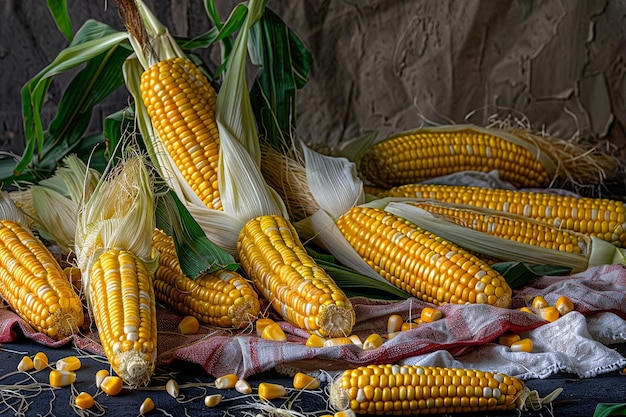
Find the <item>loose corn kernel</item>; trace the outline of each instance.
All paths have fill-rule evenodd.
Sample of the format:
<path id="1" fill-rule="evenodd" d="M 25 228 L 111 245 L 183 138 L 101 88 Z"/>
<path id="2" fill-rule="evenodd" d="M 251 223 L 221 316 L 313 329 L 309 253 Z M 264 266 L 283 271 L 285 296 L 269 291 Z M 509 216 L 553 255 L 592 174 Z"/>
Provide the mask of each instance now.
<path id="1" fill-rule="evenodd" d="M 557 300 L 555 304 L 556 307 L 561 315 L 564 315 L 574 310 L 574 305 L 572 301 L 566 296 L 560 296 Z"/>
<path id="2" fill-rule="evenodd" d="M 96 388 L 98 388 L 99 389 L 103 380 L 110 375 L 108 370 L 104 369 L 102 369 L 96 372 L 95 381 Z"/>
<path id="3" fill-rule="evenodd" d="M 314 377 L 301 372 L 297 372 L 293 378 L 293 387 L 297 389 L 311 389 L 311 390 L 319 388 L 321 383 L 318 379 Z"/>
<path id="4" fill-rule="evenodd" d="M 123 387 L 123 383 L 122 379 L 118 376 L 113 375 L 109 375 L 103 379 L 100 385 L 100 389 L 109 396 L 113 396 L 117 395 L 121 392 Z"/>
<path id="5" fill-rule="evenodd" d="M 242 394 L 249 394 L 253 391 L 250 385 L 246 380 L 240 379 L 236 382 L 234 389 L 238 392 Z"/>
<path id="6" fill-rule="evenodd" d="M 387 324 L 387 332 L 389 333 L 393 333 L 401 331 L 402 323 L 403 325 L 404 320 L 401 315 L 395 314 L 393 314 L 388 317 Z"/>
<path id="7" fill-rule="evenodd" d="M 560 317 L 560 313 L 558 309 L 556 307 L 552 306 L 548 306 L 540 309 L 539 312 L 540 317 L 547 321 L 552 322 L 556 320 Z"/>
<path id="8" fill-rule="evenodd" d="M 357 334 L 351 334 L 351 335 L 347 337 L 352 341 L 352 343 L 360 347 L 362 347 L 362 342 L 360 338 Z"/>
<path id="9" fill-rule="evenodd" d="M 543 296 L 539 295 L 535 296 L 532 300 L 532 307 L 535 309 L 541 309 L 549 306 L 548 302 L 546 300 Z"/>
<path id="10" fill-rule="evenodd" d="M 154 410 L 155 406 L 154 402 L 150 397 L 146 397 L 142 403 L 139 410 L 140 415 L 144 415 Z"/>
<path id="11" fill-rule="evenodd" d="M 197 318 L 193 316 L 185 316 L 178 325 L 178 332 L 184 335 L 196 334 L 199 330 L 200 324 Z"/>
<path id="12" fill-rule="evenodd" d="M 273 323 L 266 326 L 262 331 L 261 338 L 269 340 L 280 341 L 286 341 L 287 339 L 286 335 L 278 323 Z"/>
<path id="13" fill-rule="evenodd" d="M 401 327 L 401 329 L 400 331 L 402 332 L 417 328 L 419 326 L 417 323 L 413 322 L 404 322 Z"/>
<path id="14" fill-rule="evenodd" d="M 261 382 L 258 387 L 258 394 L 261 399 L 266 400 L 272 400 L 286 395 L 286 389 L 283 385 L 273 383 L 265 382 Z"/>
<path id="15" fill-rule="evenodd" d="M 529 308 L 524 306 L 524 307 L 519 308 L 519 311 L 531 314 L 535 314 L 534 311 Z"/>
<path id="16" fill-rule="evenodd" d="M 498 340 L 499 344 L 504 345 L 509 347 L 514 343 L 520 340 L 521 340 L 521 336 L 519 334 L 512 332 L 506 332 L 500 336 Z"/>
<path id="17" fill-rule="evenodd" d="M 204 400 L 204 402 L 205 406 L 210 407 L 214 407 L 220 404 L 223 398 L 224 397 L 220 394 L 210 394 L 212 395 L 207 395 Z"/>
<path id="18" fill-rule="evenodd" d="M 516 342 L 513 342 L 510 346 L 511 350 L 514 352 L 532 352 L 533 348 L 533 344 L 531 339 L 529 338 L 523 338 Z"/>
<path id="19" fill-rule="evenodd" d="M 95 402 L 95 401 L 94 397 L 90 394 L 86 392 L 81 392 L 75 397 L 74 402 L 74 404 L 79 408 L 83 410 L 89 409 L 90 408 L 94 406 Z"/>
<path id="20" fill-rule="evenodd" d="M 76 378 L 76 374 L 72 371 L 66 371 L 53 369 L 49 375 L 49 382 L 52 387 L 64 387 L 69 385 L 75 382 Z"/>
<path id="21" fill-rule="evenodd" d="M 39 352 L 34 355 L 33 360 L 34 369 L 38 371 L 42 370 L 48 366 L 48 359 L 47 355 L 43 352 Z"/>
<path id="22" fill-rule="evenodd" d="M 363 343 L 363 349 L 366 350 L 370 350 L 375 349 L 381 346 L 384 342 L 382 338 L 379 334 L 375 333 L 372 333 L 367 337 Z"/>
<path id="23" fill-rule="evenodd" d="M 34 369 L 34 364 L 32 358 L 29 356 L 24 356 L 22 358 L 18 364 L 17 369 L 18 371 L 25 372 Z"/>
<path id="24" fill-rule="evenodd" d="M 311 334 L 307 339 L 305 343 L 305 346 L 310 347 L 323 347 L 326 340 L 326 339 L 316 334 Z"/>
<path id="25" fill-rule="evenodd" d="M 166 383 L 165 387 L 167 392 L 171 397 L 176 398 L 178 397 L 179 393 L 179 386 L 177 382 L 173 379 L 169 379 Z"/>
<path id="26" fill-rule="evenodd" d="M 216 388 L 221 389 L 229 389 L 234 388 L 236 384 L 239 379 L 237 375 L 230 373 L 232 374 L 228 374 L 218 377 L 214 382 Z"/>
<path id="27" fill-rule="evenodd" d="M 55 365 L 56 369 L 62 370 L 73 371 L 79 370 L 81 367 L 81 362 L 79 358 L 75 356 L 67 356 L 69 357 L 62 358 L 58 360 Z"/>
<path id="28" fill-rule="evenodd" d="M 443 313 L 438 309 L 431 307 L 428 306 L 423 308 L 420 314 L 420 317 L 423 322 L 432 322 L 440 319 L 443 317 Z"/>
<path id="29" fill-rule="evenodd" d="M 261 317 L 256 320 L 255 325 L 257 336 L 261 337 L 263 332 L 264 328 L 271 324 L 273 324 L 276 322 L 272 319 L 267 317 Z"/>
<path id="30" fill-rule="evenodd" d="M 356 415 L 354 411 L 350 409 L 348 410 L 344 410 L 336 412 L 333 416 L 334 417 L 356 417 Z"/>
<path id="31" fill-rule="evenodd" d="M 324 343 L 324 347 L 336 346 L 343 345 L 353 344 L 353 340 L 348 337 L 334 337 L 336 338 L 331 338 L 327 339 Z"/>

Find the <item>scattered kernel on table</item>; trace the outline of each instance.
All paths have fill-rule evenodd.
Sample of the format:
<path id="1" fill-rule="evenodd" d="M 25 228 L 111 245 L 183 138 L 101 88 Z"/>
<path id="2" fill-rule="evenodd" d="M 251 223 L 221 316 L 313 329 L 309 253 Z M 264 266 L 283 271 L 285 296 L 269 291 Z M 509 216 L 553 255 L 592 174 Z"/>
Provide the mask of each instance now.
<path id="1" fill-rule="evenodd" d="M 300 372 L 298 372 L 294 375 L 292 384 L 295 389 L 303 390 L 306 389 L 311 389 L 311 390 L 319 388 L 321 384 L 319 379 L 307 374 Z"/>
<path id="2" fill-rule="evenodd" d="M 74 402 L 74 404 L 79 408 L 83 410 L 86 410 L 94 406 L 95 402 L 95 401 L 94 397 L 90 394 L 86 392 L 81 392 L 75 397 Z"/>
<path id="3" fill-rule="evenodd" d="M 140 407 L 139 411 L 140 415 L 144 415 L 150 412 L 155 409 L 155 405 L 153 400 L 149 397 L 146 397 L 140 406 Z"/>
<path id="4" fill-rule="evenodd" d="M 280 341 L 286 341 L 287 339 L 286 335 L 278 323 L 271 323 L 264 327 L 263 332 L 262 330 L 261 338 L 269 340 Z"/>
<path id="5" fill-rule="evenodd" d="M 539 310 L 539 316 L 545 320 L 549 322 L 552 322 L 556 320 L 560 317 L 560 314 L 557 308 L 553 306 L 548 306 L 540 309 Z"/>
<path id="6" fill-rule="evenodd" d="M 178 397 L 179 391 L 179 386 L 177 382 L 173 379 L 169 379 L 166 383 L 165 387 L 167 392 L 170 396 L 174 398 Z"/>
<path id="7" fill-rule="evenodd" d="M 223 398 L 224 397 L 220 394 L 210 394 L 212 395 L 208 395 L 204 398 L 204 402 L 205 406 L 210 407 L 214 407 L 220 404 Z"/>
<path id="8" fill-rule="evenodd" d="M 31 370 L 34 369 L 34 364 L 32 358 L 29 356 L 23 356 L 17 366 L 17 370 L 22 372 L 26 372 Z"/>
<path id="9" fill-rule="evenodd" d="M 403 316 L 401 316 L 397 314 L 393 314 L 388 317 L 387 324 L 387 333 L 395 333 L 401 331 L 401 328 L 404 321 L 402 317 Z"/>
<path id="10" fill-rule="evenodd" d="M 64 387 L 70 385 L 74 383 L 76 379 L 76 374 L 72 371 L 67 371 L 54 369 L 50 371 L 49 378 L 49 382 L 52 387 L 58 387 L 56 388 Z"/>
<path id="11" fill-rule="evenodd" d="M 200 324 L 197 318 L 193 316 L 185 316 L 178 325 L 177 329 L 179 333 L 185 335 L 189 335 L 198 333 L 200 326 Z"/>
<path id="12" fill-rule="evenodd" d="M 521 340 L 521 336 L 517 333 L 511 332 L 506 332 L 499 337 L 498 342 L 498 343 L 502 345 L 509 346 L 509 347 L 514 343 L 520 340 Z"/>
<path id="13" fill-rule="evenodd" d="M 531 339 L 529 338 L 524 338 L 512 343 L 510 347 L 512 351 L 517 352 L 532 352 L 533 348 L 533 344 Z"/>
<path id="14" fill-rule="evenodd" d="M 249 394 L 253 391 L 250 385 L 247 381 L 243 379 L 239 379 L 236 383 L 234 389 L 238 392 L 242 394 Z"/>
<path id="15" fill-rule="evenodd" d="M 258 386 L 258 394 L 261 399 L 266 400 L 271 400 L 282 397 L 286 396 L 287 391 L 283 385 L 274 383 L 266 382 L 261 382 Z"/>
<path id="16" fill-rule="evenodd" d="M 99 389 L 103 380 L 110 375 L 109 371 L 105 369 L 100 369 L 102 370 L 97 371 L 95 377 L 95 382 L 96 388 L 98 388 Z"/>
<path id="17" fill-rule="evenodd" d="M 375 349 L 381 346 L 384 342 L 380 334 L 374 333 L 372 333 L 364 340 L 363 345 L 363 349 L 366 350 L 370 350 Z"/>
<path id="18" fill-rule="evenodd" d="M 574 305 L 572 301 L 566 296 L 560 296 L 557 300 L 555 304 L 555 306 L 558 310 L 561 315 L 564 315 L 574 310 Z"/>
<path id="19" fill-rule="evenodd" d="M 546 300 L 543 296 L 539 295 L 535 296 L 532 300 L 532 305 L 531 303 L 532 308 L 537 309 L 541 309 L 549 306 L 548 302 Z"/>
<path id="20" fill-rule="evenodd" d="M 47 367 L 49 362 L 48 359 L 47 355 L 43 352 L 39 352 L 34 355 L 33 360 L 34 369 L 38 371 L 43 369 Z"/>
<path id="21" fill-rule="evenodd" d="M 229 389 L 234 388 L 236 384 L 239 379 L 237 375 L 230 373 L 231 374 L 226 374 L 219 377 L 215 379 L 214 383 L 217 389 Z"/>
<path id="22" fill-rule="evenodd" d="M 122 379 L 118 376 L 113 375 L 109 375 L 101 381 L 100 388 L 103 392 L 109 396 L 116 396 L 121 392 L 123 387 L 123 383 Z"/>
<path id="23" fill-rule="evenodd" d="M 310 347 L 323 347 L 326 340 L 326 339 L 321 336 L 315 334 L 311 334 L 307 339 L 305 343 L 305 346 Z"/>
<path id="24" fill-rule="evenodd" d="M 63 370 L 71 371 L 75 371 L 80 369 L 82 364 L 79 358 L 75 356 L 67 356 L 56 361 L 55 365 L 56 369 Z"/>

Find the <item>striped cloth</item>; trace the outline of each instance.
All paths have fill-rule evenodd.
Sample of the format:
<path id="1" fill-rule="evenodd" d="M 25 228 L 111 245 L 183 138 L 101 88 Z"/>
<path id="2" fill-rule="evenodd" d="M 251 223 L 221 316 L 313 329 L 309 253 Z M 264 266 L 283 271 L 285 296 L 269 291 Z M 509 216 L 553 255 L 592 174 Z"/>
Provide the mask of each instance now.
<path id="1" fill-rule="evenodd" d="M 450 365 L 505 372 L 521 378 L 543 378 L 561 371 L 570 372 L 586 378 L 626 366 L 626 359 L 609 347 L 611 343 L 626 342 L 626 266 L 611 265 L 591 268 L 584 272 L 566 277 L 540 277 L 531 286 L 514 292 L 512 310 L 483 305 L 444 305 L 440 307 L 444 314 L 443 319 L 400 334 L 376 350 L 365 351 L 353 345 L 318 348 L 309 348 L 304 345 L 307 333 L 285 322 L 278 322 L 288 335 L 288 342 L 274 342 L 257 337 L 253 328 L 234 331 L 202 326 L 200 334 L 185 336 L 176 333 L 176 326 L 181 316 L 165 308 L 159 307 L 158 365 L 169 365 L 178 360 L 201 365 L 207 373 L 216 377 L 228 373 L 234 373 L 243 378 L 263 371 L 274 370 L 287 374 L 303 371 L 326 375 L 357 365 L 375 363 L 413 363 L 425 365 Z M 353 332 L 364 339 L 373 332 L 386 334 L 387 316 L 399 313 L 406 320 L 417 317 L 426 303 L 413 298 L 398 302 L 381 301 L 363 298 L 353 298 L 357 321 Z M 79 348 L 97 354 L 103 354 L 94 329 L 85 329 L 84 333 L 57 342 L 33 330 L 8 309 L 0 309 L 0 344 L 26 337 L 47 346 L 57 347 L 74 344 Z M 551 304 L 562 294 L 574 301 L 575 311 L 547 324 L 537 316 L 518 311 L 527 298 L 541 294 Z M 496 343 L 498 336 L 507 331 L 519 332 L 533 339 L 535 347 L 533 353 L 515 353 Z"/>

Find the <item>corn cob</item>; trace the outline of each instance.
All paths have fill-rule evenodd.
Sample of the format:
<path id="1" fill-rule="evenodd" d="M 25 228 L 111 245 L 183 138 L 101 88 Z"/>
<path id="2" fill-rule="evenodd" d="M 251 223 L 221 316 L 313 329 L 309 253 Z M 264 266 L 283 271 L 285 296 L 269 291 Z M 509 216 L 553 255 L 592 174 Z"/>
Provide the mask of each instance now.
<path id="1" fill-rule="evenodd" d="M 518 187 L 543 187 L 548 185 L 554 174 L 555 166 L 553 162 L 538 150 L 535 146 L 501 130 L 495 129 L 487 129 L 471 126 L 445 126 L 441 127 L 419 129 L 394 135 L 375 144 L 365 151 L 359 161 L 359 169 L 364 178 L 379 186 L 388 187 L 418 182 L 423 180 L 467 170 L 487 172 L 498 169 L 501 178 L 512 183 Z"/>
<path id="2" fill-rule="evenodd" d="M 221 209 L 218 184 L 219 135 L 215 117 L 217 94 L 205 76 L 195 64 L 186 58 L 172 57 L 161 61 L 149 67 L 141 76 L 141 95 L 151 120 L 163 144 L 188 184 L 208 208 Z"/>
<path id="3" fill-rule="evenodd" d="M 131 251 L 111 249 L 102 253 L 91 266 L 88 283 L 92 311 L 104 351 L 114 371 L 129 385 L 135 387 L 145 385 L 153 372 L 156 355 L 157 330 L 156 325 L 156 306 L 152 278 L 144 262 Z"/>
<path id="4" fill-rule="evenodd" d="M 430 199 L 459 204 L 483 207 L 504 212 L 528 217 L 549 223 L 559 228 L 573 231 L 597 237 L 621 247 L 626 247 L 626 205 L 619 201 L 599 198 L 577 197 L 539 192 L 496 189 L 466 186 L 412 184 L 392 188 L 383 195 L 390 197 L 398 197 Z"/>
<path id="5" fill-rule="evenodd" d="M 587 251 L 588 242 L 583 235 L 567 230 L 560 229 L 550 224 L 532 219 L 519 216 L 512 217 L 498 211 L 478 211 L 469 206 L 455 205 L 430 201 L 416 202 L 408 202 L 406 203 L 425 210 L 456 224 L 491 235 L 535 246 L 572 253 L 582 253 Z"/>
<path id="6" fill-rule="evenodd" d="M 355 314 L 349 299 L 324 270 L 308 254 L 299 239 L 294 227 L 282 216 L 265 215 L 249 220 L 239 235 L 238 252 L 242 266 L 259 292 L 268 300 L 284 319 L 301 328 L 325 337 L 347 336 L 351 333 L 355 320 Z"/>
<path id="7" fill-rule="evenodd" d="M 330 386 L 330 401 L 333 408 L 340 410 L 350 409 L 356 413 L 373 415 L 390 414 L 418 415 L 425 414 L 440 414 L 470 412 L 480 412 L 496 410 L 511 410 L 521 407 L 528 396 L 528 390 L 521 380 L 505 374 L 468 369 L 383 364 L 363 366 L 345 371 Z"/>
<path id="8" fill-rule="evenodd" d="M 30 230 L 18 223 L 8 220 L 1 220 L 0 225 L 0 293 L 16 313 L 36 329 L 54 339 L 60 340 L 77 332 L 78 328 L 83 325 L 84 319 L 83 307 L 80 299 L 55 258 L 41 241 L 32 234 Z"/>
<path id="9" fill-rule="evenodd" d="M 468 303 L 485 303 L 506 308 L 510 306 L 512 292 L 505 279 L 485 262 L 457 246 L 399 217 L 380 209 L 362 206 L 355 206 L 336 221 L 338 228 L 357 253 L 378 273 L 390 283 L 420 299 L 436 304 L 447 303 L 463 304 Z"/>
<path id="10" fill-rule="evenodd" d="M 157 229 L 153 235 L 153 247 L 159 251 L 159 265 L 155 271 L 154 282 L 156 298 L 163 303 L 174 308 L 183 314 L 194 316 L 199 320 L 212 325 L 222 327 L 242 327 L 254 321 L 260 313 L 260 306 L 258 295 L 253 287 L 238 272 L 223 270 L 205 274 L 195 279 L 187 278 L 181 270 L 172 237 Z"/>

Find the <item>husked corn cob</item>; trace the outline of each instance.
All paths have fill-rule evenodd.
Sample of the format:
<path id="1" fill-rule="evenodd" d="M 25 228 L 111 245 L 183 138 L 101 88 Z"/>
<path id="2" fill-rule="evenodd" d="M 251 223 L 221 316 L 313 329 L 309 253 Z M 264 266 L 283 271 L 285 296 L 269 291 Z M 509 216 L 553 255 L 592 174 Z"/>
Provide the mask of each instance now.
<path id="1" fill-rule="evenodd" d="M 36 329 L 54 339 L 60 340 L 75 333 L 84 321 L 83 307 L 79 297 L 57 261 L 44 244 L 25 227 L 18 223 L 8 220 L 1 220 L 0 225 L 0 293 L 16 313 Z"/>
<path id="2" fill-rule="evenodd" d="M 172 237 L 157 229 L 153 235 L 152 246 L 159 251 L 159 264 L 155 272 L 154 283 L 156 299 L 186 315 L 191 315 L 204 322 L 218 327 L 242 327 L 254 321 L 260 313 L 260 305 L 257 293 L 251 284 L 237 272 L 224 270 L 205 274 L 195 279 L 185 276 L 181 270 Z"/>
<path id="3" fill-rule="evenodd" d="M 125 250 L 110 249 L 102 253 L 94 262 L 90 269 L 88 284 L 88 292 L 90 296 L 92 310 L 102 346 L 113 369 L 131 388 L 145 385 L 151 377 L 155 367 L 157 335 L 156 305 L 152 278 L 144 262 L 132 252 Z"/>
<path id="4" fill-rule="evenodd" d="M 346 239 L 362 258 L 377 272 L 390 283 L 420 299 L 436 304 L 447 303 L 463 304 L 468 303 L 485 303 L 506 308 L 510 306 L 512 291 L 503 277 L 486 263 L 463 249 L 399 217 L 380 209 L 362 206 L 355 206 L 337 220 L 337 226 Z"/>
<path id="5" fill-rule="evenodd" d="M 141 76 L 141 95 L 149 115 L 158 134 L 165 147 L 186 181 L 208 208 L 221 209 L 218 183 L 219 135 L 215 117 L 217 94 L 205 76 L 195 64 L 186 58 L 175 57 L 162 60 L 148 68 Z"/>
<path id="6" fill-rule="evenodd" d="M 528 144 L 524 145 L 511 141 L 510 135 L 500 130 L 468 126 L 462 127 L 449 126 L 436 128 L 426 128 L 398 134 L 383 140 L 371 146 L 362 156 L 359 162 L 359 169 L 364 178 L 379 186 L 388 187 L 418 182 L 423 180 L 467 170 L 487 172 L 498 169 L 501 178 L 512 183 L 518 187 L 543 187 L 549 184 L 552 174 L 538 157 L 539 152 Z"/>
<path id="7" fill-rule="evenodd" d="M 323 268 L 317 265 L 301 243 L 294 227 L 282 216 L 266 215 L 249 220 L 239 235 L 238 250 L 241 264 L 257 289 L 286 320 L 299 327 L 326 337 L 348 336 L 355 322 L 355 314 L 350 301 Z"/>
<path id="8" fill-rule="evenodd" d="M 447 202 L 483 207 L 508 213 L 520 215 L 543 221 L 554 225 L 559 228 L 573 231 L 597 237 L 621 247 L 626 247 L 626 205 L 619 201 L 608 199 L 566 196 L 540 192 L 497 189 L 467 186 L 411 184 L 395 187 L 384 194 L 388 197 L 399 197 L 432 199 Z"/>
<path id="9" fill-rule="evenodd" d="M 527 389 L 521 380 L 502 373 L 485 372 L 480 370 L 417 366 L 384 364 L 363 366 L 345 371 L 331 385 L 330 397 L 331 407 L 340 410 L 350 409 L 356 413 L 373 415 L 392 414 L 416 415 L 490 411 L 495 410 L 512 410 L 521 406 L 526 397 L 525 393 Z"/>
<path id="10" fill-rule="evenodd" d="M 410 204 L 442 217 L 459 225 L 488 234 L 531 245 L 572 253 L 584 253 L 587 249 L 587 243 L 580 235 L 568 230 L 559 229 L 551 224 L 519 216 L 507 217 L 507 213 L 503 213 L 495 211 L 481 212 L 467 206 L 455 205 L 426 201 L 428 202 L 407 202 Z"/>

